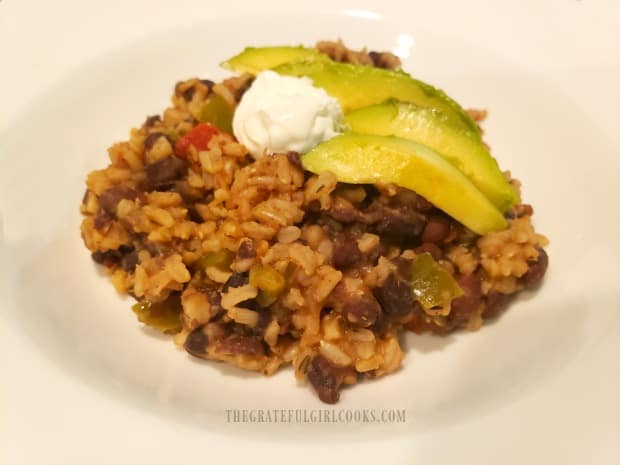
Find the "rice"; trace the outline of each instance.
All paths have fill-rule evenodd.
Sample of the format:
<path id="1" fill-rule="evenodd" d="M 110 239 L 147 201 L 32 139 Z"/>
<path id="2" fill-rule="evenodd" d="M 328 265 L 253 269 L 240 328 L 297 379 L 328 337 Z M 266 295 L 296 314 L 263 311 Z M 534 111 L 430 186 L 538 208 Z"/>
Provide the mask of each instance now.
<path id="1" fill-rule="evenodd" d="M 109 167 L 88 174 L 82 207 L 82 239 L 96 261 L 104 265 L 115 288 L 136 298 L 144 306 L 138 318 L 147 324 L 161 324 L 162 313 L 173 320 L 165 328 L 179 327 L 173 341 L 195 356 L 228 363 L 241 368 L 271 374 L 283 365 L 292 364 L 297 377 L 309 380 L 324 402 L 338 401 L 340 386 L 394 372 L 400 367 L 404 355 L 397 337 L 404 330 L 442 334 L 461 328 L 474 330 L 504 309 L 509 297 L 540 282 L 547 266 L 546 238 L 533 230 L 531 206 L 520 203 L 507 212 L 508 229 L 479 237 L 449 218 L 449 233 L 430 244 L 420 241 L 424 226 L 444 215 L 415 193 L 393 185 L 353 186 L 339 183 L 331 172 L 313 175 L 302 170 L 298 153 L 273 154 L 255 161 L 231 135 L 221 133 L 212 137 L 205 150 L 190 146 L 185 157 L 177 157 L 175 145 L 179 138 L 195 127 L 206 102 L 215 94 L 234 106 L 252 79 L 246 75 L 216 84 L 196 78 L 177 83 L 170 107 L 160 116 L 149 117 L 140 128 L 132 130 L 129 140 L 111 145 Z M 406 271 L 416 257 L 429 252 L 440 266 L 454 277 L 465 294 L 442 308 L 423 309 L 411 293 Z M 396 67 L 400 64 L 388 54 L 349 51 L 341 43 L 323 42 L 318 47 L 335 59 L 377 66 Z M 471 112 L 478 121 L 487 113 Z M 410 224 L 420 224 L 422 230 L 415 232 Z"/>

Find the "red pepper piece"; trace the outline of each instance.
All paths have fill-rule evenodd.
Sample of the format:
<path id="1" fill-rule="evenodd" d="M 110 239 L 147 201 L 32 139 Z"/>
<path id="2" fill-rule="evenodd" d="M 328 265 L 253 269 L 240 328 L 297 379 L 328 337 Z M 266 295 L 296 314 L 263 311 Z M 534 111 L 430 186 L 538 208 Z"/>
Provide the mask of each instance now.
<path id="1" fill-rule="evenodd" d="M 186 157 L 190 146 L 194 146 L 198 150 L 206 150 L 209 142 L 214 135 L 220 134 L 221 131 L 215 126 L 207 123 L 201 123 L 189 132 L 187 133 L 176 142 L 175 149 L 176 155 L 180 157 Z"/>

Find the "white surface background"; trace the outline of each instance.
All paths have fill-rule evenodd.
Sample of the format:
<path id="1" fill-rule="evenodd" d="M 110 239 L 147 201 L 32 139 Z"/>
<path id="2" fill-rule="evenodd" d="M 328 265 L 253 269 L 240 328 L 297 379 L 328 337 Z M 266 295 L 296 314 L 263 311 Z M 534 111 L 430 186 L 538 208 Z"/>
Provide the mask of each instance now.
<path id="1" fill-rule="evenodd" d="M 443 439 L 455 434 L 449 428 L 430 437 L 401 438 L 341 447 L 307 442 L 302 452 L 299 444 L 249 441 L 238 444 L 232 438 L 179 425 L 168 429 L 159 418 L 137 410 L 129 421 L 124 406 L 84 386 L 33 353 L 11 351 L 19 345 L 15 335 L 0 327 L 0 344 L 3 378 L 13 382 L 0 382 L 0 464 L 29 463 L 144 463 L 144 450 L 150 451 L 148 463 L 238 463 L 249 454 L 271 463 L 348 463 L 353 455 L 356 463 L 426 463 L 433 459 L 440 463 L 474 463 L 491 463 L 482 451 L 491 444 L 495 450 L 506 450 L 505 463 L 549 463 L 549 451 L 554 451 L 554 463 L 619 463 L 620 403 L 608 404 L 607 399 L 617 398 L 620 382 L 618 370 L 619 340 L 611 337 L 600 341 L 598 354 L 616 354 L 616 358 L 593 358 L 581 375 L 581 383 L 575 383 L 569 368 L 544 386 L 488 418 L 483 416 L 457 427 L 479 432 L 477 440 L 455 452 Z M 607 135 L 620 154 L 620 135 L 617 111 L 620 106 L 620 2 L 587 0 L 496 2 L 471 1 L 463 2 L 383 2 L 379 13 L 400 18 L 409 11 L 417 12 L 411 23 L 433 24 L 446 37 L 466 37 L 469 42 L 511 58 L 518 66 L 540 76 L 572 99 Z M 0 132 L 48 87 L 81 65 L 139 38 L 192 24 L 221 12 L 221 2 L 198 1 L 112 0 L 93 2 L 74 0 L 1 0 L 0 11 Z M 321 11 L 374 10 L 377 2 L 362 0 L 341 2 L 314 0 L 305 7 Z M 224 2 L 229 13 L 260 13 L 278 1 Z M 574 404 L 548 404 L 548 393 L 559 389 L 576 400 Z M 54 404 L 57 392 L 73 400 L 74 405 Z M 519 410 L 521 424 L 513 424 L 513 410 Z M 202 459 L 196 460 L 196 449 L 203 450 Z M 30 361 L 25 367 L 19 360 L 26 358 Z M 295 8 L 282 5 L 283 12 Z M 589 429 L 597 434 L 582 434 Z"/>

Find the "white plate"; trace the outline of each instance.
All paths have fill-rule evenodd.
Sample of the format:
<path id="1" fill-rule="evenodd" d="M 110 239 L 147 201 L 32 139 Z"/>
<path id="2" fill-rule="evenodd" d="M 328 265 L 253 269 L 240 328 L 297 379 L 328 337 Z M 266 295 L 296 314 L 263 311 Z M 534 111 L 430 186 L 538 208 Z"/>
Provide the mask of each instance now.
<path id="1" fill-rule="evenodd" d="M 370 15 L 315 14 L 282 17 L 223 17 L 128 45 L 67 76 L 29 107 L 0 137 L 0 261 L 3 355 L 6 366 L 4 440 L 0 461 L 46 463 L 205 462 L 232 456 L 239 460 L 266 453 L 276 461 L 294 456 L 301 461 L 316 462 L 316 456 L 300 455 L 297 447 L 311 439 L 331 444 L 329 454 L 361 454 L 359 461 L 372 461 L 374 453 L 401 463 L 406 456 L 421 463 L 552 463 L 585 462 L 618 463 L 620 456 L 615 440 L 620 427 L 619 374 L 616 368 L 620 335 L 620 222 L 613 187 L 620 177 L 620 162 L 614 141 L 576 102 L 541 76 L 516 63 L 512 58 L 424 25 Z M 86 173 L 107 163 L 105 149 L 149 115 L 163 110 L 175 81 L 188 77 L 222 77 L 217 63 L 247 45 L 305 43 L 342 36 L 353 47 L 368 45 L 374 49 L 395 49 L 406 56 L 405 69 L 441 87 L 466 106 L 489 108 L 486 137 L 501 165 L 522 180 L 525 200 L 534 204 L 536 228 L 550 237 L 550 268 L 542 289 L 518 300 L 500 320 L 475 333 L 460 333 L 444 338 L 425 336 L 409 337 L 406 363 L 398 374 L 343 391 L 338 409 L 406 409 L 405 424 L 228 424 L 225 409 L 324 409 L 307 386 L 296 384 L 289 369 L 267 379 L 214 363 L 199 362 L 176 349 L 170 341 L 139 326 L 129 308 L 130 302 L 119 298 L 92 262 L 79 237 L 79 207 Z M 238 441 L 253 444 L 246 449 L 234 447 Z"/>

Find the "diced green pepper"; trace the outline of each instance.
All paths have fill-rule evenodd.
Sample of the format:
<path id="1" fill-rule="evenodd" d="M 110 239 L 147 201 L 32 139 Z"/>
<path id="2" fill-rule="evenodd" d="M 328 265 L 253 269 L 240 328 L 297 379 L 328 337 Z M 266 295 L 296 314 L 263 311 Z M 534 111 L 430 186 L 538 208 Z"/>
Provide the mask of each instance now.
<path id="1" fill-rule="evenodd" d="M 232 134 L 232 121 L 234 112 L 234 108 L 224 98 L 217 94 L 213 93 L 208 97 L 207 101 L 201 111 L 199 121 L 211 123 L 222 131 L 228 133 Z"/>
<path id="2" fill-rule="evenodd" d="M 284 290 L 286 283 L 285 277 L 272 267 L 267 265 L 258 264 L 253 266 L 250 270 L 249 278 L 250 284 L 271 295 L 277 296 Z"/>
<path id="3" fill-rule="evenodd" d="M 182 309 L 179 294 L 172 294 L 169 298 L 162 302 L 154 303 L 147 301 L 140 301 L 132 306 L 132 310 L 137 316 L 139 321 L 163 333 L 172 334 L 179 332 L 182 327 L 180 317 Z"/>
<path id="4" fill-rule="evenodd" d="M 208 267 L 213 266 L 224 269 L 228 270 L 234 259 L 234 254 L 230 251 L 226 249 L 221 249 L 220 251 L 207 253 L 200 257 L 196 263 L 198 269 L 204 270 Z"/>
<path id="5" fill-rule="evenodd" d="M 451 274 L 435 261 L 429 253 L 424 253 L 415 257 L 412 264 L 412 276 L 411 283 L 414 294 L 422 306 L 426 309 L 431 309 L 437 307 L 444 307 L 448 305 L 452 299 L 464 295 L 463 291 L 459 286 Z"/>
<path id="6" fill-rule="evenodd" d="M 271 293 L 261 290 L 259 290 L 259 291 L 256 298 L 258 305 L 263 308 L 268 307 L 276 301 L 280 293 L 276 294 Z"/>

